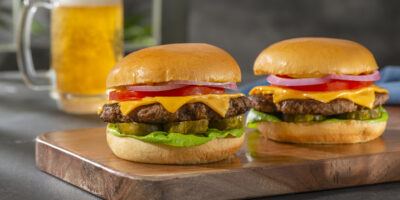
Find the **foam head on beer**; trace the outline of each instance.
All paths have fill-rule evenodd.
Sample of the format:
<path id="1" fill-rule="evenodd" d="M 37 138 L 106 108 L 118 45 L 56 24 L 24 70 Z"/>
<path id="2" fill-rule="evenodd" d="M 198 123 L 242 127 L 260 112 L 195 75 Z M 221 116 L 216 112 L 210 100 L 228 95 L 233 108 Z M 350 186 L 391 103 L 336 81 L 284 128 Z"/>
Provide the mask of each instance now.
<path id="1" fill-rule="evenodd" d="M 112 5 L 119 4 L 123 1 L 121 0 L 57 0 L 54 2 L 60 6 L 91 6 L 108 5 Z"/>

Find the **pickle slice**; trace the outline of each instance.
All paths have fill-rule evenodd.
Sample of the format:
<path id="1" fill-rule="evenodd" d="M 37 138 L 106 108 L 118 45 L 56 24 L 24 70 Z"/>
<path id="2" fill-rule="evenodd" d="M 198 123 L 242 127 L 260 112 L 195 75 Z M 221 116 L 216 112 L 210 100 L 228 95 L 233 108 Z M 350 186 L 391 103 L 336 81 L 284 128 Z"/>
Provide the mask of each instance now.
<path id="1" fill-rule="evenodd" d="M 297 123 L 306 122 L 312 122 L 321 121 L 325 119 L 325 116 L 321 115 L 303 114 L 283 114 L 282 116 L 282 120 L 288 122 L 293 122 Z"/>
<path id="2" fill-rule="evenodd" d="M 129 134 L 134 135 L 143 136 L 155 131 L 159 131 L 162 130 L 160 125 L 149 124 L 132 122 L 130 123 L 118 123 L 116 124 L 119 130 L 122 134 Z"/>
<path id="3" fill-rule="evenodd" d="M 169 132 L 179 133 L 186 134 L 193 134 L 204 133 L 206 132 L 208 128 L 209 120 L 205 119 L 203 119 L 201 120 L 192 121 L 174 122 L 164 124 L 164 131 Z"/>
<path id="4" fill-rule="evenodd" d="M 381 109 L 378 107 L 375 108 L 371 109 L 366 109 L 358 110 L 353 112 L 345 113 L 338 115 L 338 118 L 343 119 L 363 120 L 365 120 L 379 118 L 381 115 Z"/>
<path id="5" fill-rule="evenodd" d="M 243 115 L 239 115 L 237 116 L 228 118 L 217 120 L 211 120 L 210 123 L 209 127 L 211 128 L 215 128 L 221 130 L 227 130 L 232 129 L 239 128 L 243 126 Z"/>

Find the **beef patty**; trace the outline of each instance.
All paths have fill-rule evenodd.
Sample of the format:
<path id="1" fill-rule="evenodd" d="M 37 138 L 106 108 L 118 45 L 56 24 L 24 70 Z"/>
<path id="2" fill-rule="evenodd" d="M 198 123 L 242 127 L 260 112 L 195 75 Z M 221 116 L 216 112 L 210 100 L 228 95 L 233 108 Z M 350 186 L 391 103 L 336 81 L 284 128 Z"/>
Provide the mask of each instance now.
<path id="1" fill-rule="evenodd" d="M 312 114 L 331 115 L 355 111 L 364 107 L 358 105 L 351 101 L 346 99 L 337 99 L 332 101 L 328 103 L 324 103 L 316 100 L 310 99 L 291 99 L 282 101 L 278 103 L 273 103 L 273 99 L 272 94 L 268 94 L 264 95 L 251 95 L 249 98 L 254 109 L 264 112 L 281 112 L 287 114 Z M 374 106 L 383 105 L 388 99 L 390 94 L 384 93 L 375 93 L 375 99 Z"/>
<path id="2" fill-rule="evenodd" d="M 222 118 L 219 114 L 214 111 L 205 104 L 203 103 L 192 103 L 186 104 L 173 113 L 168 112 L 161 104 L 157 103 L 138 107 L 131 112 L 126 117 L 120 112 L 120 108 L 118 104 L 114 103 L 115 104 L 105 104 L 101 113 L 100 117 L 103 121 L 111 123 L 136 122 L 145 123 L 163 123 L 181 121 L 188 121 L 204 119 L 209 119 L 213 120 Z M 226 118 L 242 114 L 248 111 L 251 107 L 250 100 L 246 97 L 240 97 L 236 98 L 230 98 L 230 106 L 226 114 Z"/>

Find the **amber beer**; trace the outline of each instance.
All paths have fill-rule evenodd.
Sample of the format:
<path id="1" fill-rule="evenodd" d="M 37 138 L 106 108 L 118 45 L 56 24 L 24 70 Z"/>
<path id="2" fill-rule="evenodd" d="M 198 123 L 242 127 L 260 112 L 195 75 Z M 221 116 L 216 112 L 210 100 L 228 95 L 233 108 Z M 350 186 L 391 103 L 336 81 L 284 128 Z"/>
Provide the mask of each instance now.
<path id="1" fill-rule="evenodd" d="M 55 85 L 54 92 L 60 101 L 69 101 L 72 103 L 79 103 L 79 97 L 83 102 L 85 97 L 89 98 L 94 95 L 105 95 L 106 91 L 105 83 L 107 75 L 116 62 L 123 56 L 122 42 L 123 32 L 123 8 L 121 0 L 59 0 L 58 3 L 51 13 L 51 64 L 54 74 L 54 79 Z"/>

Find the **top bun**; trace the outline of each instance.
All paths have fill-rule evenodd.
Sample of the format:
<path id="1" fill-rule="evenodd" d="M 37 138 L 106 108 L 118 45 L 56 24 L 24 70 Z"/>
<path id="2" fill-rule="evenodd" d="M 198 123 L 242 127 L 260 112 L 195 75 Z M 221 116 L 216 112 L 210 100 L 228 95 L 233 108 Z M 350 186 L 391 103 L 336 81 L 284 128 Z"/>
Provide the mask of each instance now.
<path id="1" fill-rule="evenodd" d="M 363 46 L 355 42 L 341 39 L 325 38 L 311 38 L 297 38 L 281 41 L 271 45 L 260 53 L 255 62 L 254 67 L 254 71 L 256 75 L 270 74 L 289 75 L 296 77 L 309 77 L 320 76 L 328 74 L 340 74 L 357 75 L 364 72 L 370 72 L 378 69 L 375 59 L 371 52 Z"/>
<path id="2" fill-rule="evenodd" d="M 219 48 L 209 44 L 193 43 L 182 44 L 173 44 L 156 46 L 143 49 L 132 53 L 125 57 L 112 68 L 107 78 L 106 87 L 111 88 L 128 85 L 147 84 L 181 80 L 216 82 L 241 82 L 241 74 L 240 69 L 237 63 L 230 54 Z"/>

